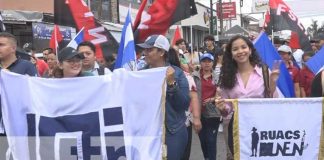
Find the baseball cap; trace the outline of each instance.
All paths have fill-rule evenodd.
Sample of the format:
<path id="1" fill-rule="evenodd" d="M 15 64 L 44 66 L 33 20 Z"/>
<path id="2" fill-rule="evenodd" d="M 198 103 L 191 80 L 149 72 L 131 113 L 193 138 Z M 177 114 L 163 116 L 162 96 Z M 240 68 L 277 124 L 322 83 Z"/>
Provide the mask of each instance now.
<path id="1" fill-rule="evenodd" d="M 324 34 L 323 33 L 319 33 L 316 37 L 315 35 L 315 38 L 317 41 L 322 40 L 324 40 Z"/>
<path id="2" fill-rule="evenodd" d="M 200 61 L 202 61 L 204 59 L 209 59 L 213 61 L 214 61 L 214 56 L 213 58 L 212 54 L 208 53 L 204 53 L 204 54 L 200 56 Z"/>
<path id="3" fill-rule="evenodd" d="M 166 37 L 162 35 L 152 35 L 150 36 L 146 39 L 144 43 L 138 44 L 136 45 L 138 46 L 142 48 L 148 49 L 146 48 L 152 48 L 154 47 L 162 49 L 166 51 L 169 51 L 170 45 L 170 44 Z"/>
<path id="4" fill-rule="evenodd" d="M 292 53 L 292 51 L 290 47 L 286 45 L 283 45 L 278 48 L 278 52 L 281 52 Z"/>
<path id="5" fill-rule="evenodd" d="M 62 49 L 58 54 L 58 58 L 59 62 L 64 62 L 62 61 L 67 60 L 77 56 L 78 58 L 83 59 L 85 58 L 84 55 L 78 52 L 73 48 L 69 47 L 66 47 Z"/>

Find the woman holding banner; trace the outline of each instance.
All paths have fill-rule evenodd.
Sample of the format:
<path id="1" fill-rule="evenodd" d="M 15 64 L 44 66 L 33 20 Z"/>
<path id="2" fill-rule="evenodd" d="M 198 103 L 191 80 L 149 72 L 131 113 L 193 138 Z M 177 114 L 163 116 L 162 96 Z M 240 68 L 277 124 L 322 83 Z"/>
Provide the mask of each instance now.
<path id="1" fill-rule="evenodd" d="M 223 65 L 221 69 L 219 89 L 219 94 L 215 101 L 216 105 L 220 110 L 223 116 L 226 116 L 233 111 L 233 106 L 229 103 L 224 103 L 230 101 L 225 99 L 251 98 L 259 98 L 274 97 L 278 97 L 278 93 L 276 91 L 276 82 L 279 76 L 279 67 L 280 63 L 275 63 L 273 69 L 269 76 L 267 68 L 262 65 L 261 61 L 253 44 L 249 39 L 240 35 L 232 37 L 228 44 L 223 58 Z M 228 141 L 230 150 L 233 154 L 233 117 L 230 122 L 228 131 L 229 133 Z"/>

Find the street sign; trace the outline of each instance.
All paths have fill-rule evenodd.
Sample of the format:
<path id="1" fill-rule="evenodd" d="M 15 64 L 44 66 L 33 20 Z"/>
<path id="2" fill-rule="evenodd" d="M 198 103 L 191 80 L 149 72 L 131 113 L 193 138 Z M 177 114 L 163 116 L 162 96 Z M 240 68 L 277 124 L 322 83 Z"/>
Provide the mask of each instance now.
<path id="1" fill-rule="evenodd" d="M 219 3 L 218 2 L 216 8 L 217 12 L 217 16 L 220 17 L 222 16 L 223 18 L 223 20 L 236 19 L 236 3 L 234 2 L 223 2 L 222 5 L 222 9 L 221 11 L 219 7 L 220 7 Z"/>

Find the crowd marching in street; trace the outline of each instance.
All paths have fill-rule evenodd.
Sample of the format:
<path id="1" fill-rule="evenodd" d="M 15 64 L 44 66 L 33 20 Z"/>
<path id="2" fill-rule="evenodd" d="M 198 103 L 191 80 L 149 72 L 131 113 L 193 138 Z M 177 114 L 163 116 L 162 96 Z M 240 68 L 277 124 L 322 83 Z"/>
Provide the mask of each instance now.
<path id="1" fill-rule="evenodd" d="M 220 126 L 222 126 L 226 145 L 226 160 L 234 160 L 233 123 L 233 115 L 237 113 L 229 99 L 267 98 L 280 98 L 284 97 L 277 85 L 278 78 L 282 71 L 280 66 L 285 66 L 290 76 L 293 86 L 294 98 L 324 97 L 323 84 L 324 69 L 316 74 L 306 65 L 307 61 L 317 54 L 324 47 L 324 33 L 320 33 L 311 39 L 311 50 L 306 51 L 301 48 L 295 48 L 290 46 L 291 38 L 273 41 L 273 46 L 282 59 L 273 61 L 272 67 L 268 66 L 262 59 L 251 38 L 241 35 L 236 35 L 223 42 L 216 41 L 214 35 L 206 35 L 203 41 L 205 45 L 192 48 L 196 44 L 189 44 L 184 38 L 177 39 L 173 46 L 164 35 L 158 34 L 149 35 L 144 42 L 135 44 L 136 58 L 135 63 L 138 71 L 161 67 L 167 67 L 166 74 L 166 84 L 165 115 L 167 156 L 169 160 L 190 160 L 192 136 L 196 133 L 199 137 L 202 152 L 205 160 L 217 160 L 217 138 Z M 73 78 L 91 76 L 101 76 L 113 74 L 118 54 L 113 53 L 108 59 L 97 58 L 96 45 L 89 41 L 82 41 L 76 48 L 70 47 L 65 47 L 56 52 L 56 48 L 45 47 L 42 51 L 42 56 L 37 56 L 34 44 L 28 43 L 23 46 L 23 53 L 19 53 L 17 40 L 15 36 L 8 32 L 0 32 L 0 69 L 23 75 L 54 79 Z M 1 136 L 6 136 L 4 131 Z M 255 156 L 252 151 L 251 157 Z"/>

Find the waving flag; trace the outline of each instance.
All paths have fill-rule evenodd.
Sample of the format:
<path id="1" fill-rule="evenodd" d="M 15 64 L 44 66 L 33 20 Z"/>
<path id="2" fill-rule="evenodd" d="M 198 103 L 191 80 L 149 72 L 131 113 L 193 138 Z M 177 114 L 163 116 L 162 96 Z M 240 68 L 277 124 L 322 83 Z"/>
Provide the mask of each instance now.
<path id="1" fill-rule="evenodd" d="M 133 32 L 132 27 L 132 22 L 130 12 L 130 10 L 129 10 L 126 18 L 125 23 L 123 27 L 122 34 L 118 51 L 117 59 L 115 63 L 115 69 L 122 68 L 122 67 L 133 71 L 137 69 L 136 65 L 135 60 L 136 62 L 136 56 L 134 40 Z"/>
<path id="2" fill-rule="evenodd" d="M 60 32 L 59 27 L 58 25 L 54 25 L 54 28 L 52 33 L 51 38 L 49 42 L 50 43 L 49 46 L 50 48 L 54 49 L 56 54 L 58 53 L 59 48 L 59 44 L 63 39 L 62 33 Z"/>
<path id="3" fill-rule="evenodd" d="M 3 118 L 9 144 L 10 150 L 15 160 L 34 160 L 38 159 L 47 160 L 67 160 L 76 159 L 81 160 L 101 159 L 158 160 L 162 159 L 162 136 L 163 120 L 161 107 L 162 101 L 165 97 L 163 95 L 163 85 L 165 77 L 166 67 L 138 72 L 128 72 L 124 70 L 116 70 L 112 75 L 75 78 L 53 79 L 44 79 L 15 74 L 2 70 L 0 78 L 0 89 L 2 96 L 2 104 Z M 91 87 L 83 87 L 89 84 L 91 84 Z M 92 95 L 100 95 L 95 98 Z M 18 94 L 22 96 L 14 96 Z"/>
<path id="4" fill-rule="evenodd" d="M 89 41 L 93 43 L 96 47 L 96 53 L 97 58 L 103 58 L 103 56 L 107 57 L 113 53 L 117 53 L 118 43 L 114 38 L 111 33 L 96 20 L 93 14 L 89 9 L 89 8 L 83 0 L 54 0 L 54 20 L 55 24 L 74 27 L 80 30 L 84 27 L 84 41 Z"/>
<path id="5" fill-rule="evenodd" d="M 324 47 L 320 47 L 322 48 L 312 57 L 306 62 L 306 64 L 311 71 L 316 75 L 317 73 L 323 69 L 324 65 Z"/>
<path id="6" fill-rule="evenodd" d="M 139 15 L 135 21 L 136 22 L 140 21 L 137 19 L 141 18 L 140 22 L 137 28 L 135 28 L 135 33 L 134 35 L 136 43 L 144 42 L 147 37 L 154 34 L 160 34 L 164 35 L 167 31 L 171 25 L 179 21 L 187 18 L 193 15 L 197 14 L 197 11 L 194 0 L 155 0 L 151 6 L 149 7 L 148 11 L 138 12 Z M 144 0 L 141 5 L 141 8 L 146 5 Z"/>
<path id="7" fill-rule="evenodd" d="M 77 34 L 69 43 L 67 46 L 67 47 L 71 47 L 75 49 L 77 49 L 78 45 L 84 41 L 84 28 L 82 28 Z"/>
<path id="8" fill-rule="evenodd" d="M 0 11 L 0 32 L 4 32 L 6 30 L 5 26 L 3 22 L 3 19 Z"/>
<path id="9" fill-rule="evenodd" d="M 276 32 L 276 31 L 287 30 L 291 30 L 293 35 L 293 40 L 292 47 L 295 48 L 299 48 L 303 50 L 304 51 L 311 51 L 311 46 L 309 40 L 306 35 L 306 31 L 300 20 L 298 18 L 288 6 L 281 0 L 271 0 L 269 1 L 270 11 L 270 17 L 266 15 L 266 22 L 265 27 L 267 34 L 271 34 L 272 30 Z"/>
<path id="10" fill-rule="evenodd" d="M 181 33 L 179 26 L 177 26 L 177 27 L 174 34 L 172 42 L 172 45 L 175 45 L 176 41 L 182 38 Z"/>
<path id="11" fill-rule="evenodd" d="M 269 66 L 269 68 L 272 68 L 274 60 L 281 60 L 281 58 L 279 54 L 269 39 L 266 33 L 262 32 L 259 36 L 254 42 L 254 45 L 260 56 L 263 62 Z M 280 69 L 280 73 L 279 78 L 277 82 L 277 85 L 282 93 L 285 97 L 295 97 L 294 88 L 292 80 L 288 71 L 284 64 L 281 64 Z"/>

